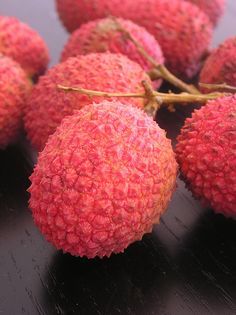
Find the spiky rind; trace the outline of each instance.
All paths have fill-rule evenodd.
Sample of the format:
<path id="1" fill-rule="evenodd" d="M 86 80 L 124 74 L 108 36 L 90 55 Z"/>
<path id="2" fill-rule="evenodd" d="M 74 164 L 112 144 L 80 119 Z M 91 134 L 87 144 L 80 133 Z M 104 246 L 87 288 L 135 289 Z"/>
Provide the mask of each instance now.
<path id="1" fill-rule="evenodd" d="M 36 31 L 32 29 L 27 25 L 14 17 L 0 16 L 0 52 L 5 55 L 10 57 L 19 63 L 24 70 L 25 70 L 29 77 L 34 78 L 44 73 L 47 67 L 49 60 L 49 55 L 47 47 L 43 40 Z"/>
<path id="2" fill-rule="evenodd" d="M 166 60 L 167 66 L 173 73 L 184 78 L 192 78 L 198 71 L 201 64 L 201 59 L 205 56 L 212 38 L 212 25 L 207 15 L 196 6 L 186 1 L 174 0 L 141 0 L 137 1 L 129 0 L 125 0 L 121 2 L 117 0 L 103 0 L 99 1 L 93 0 L 88 1 L 74 0 L 57 0 L 58 10 L 64 23 L 71 32 L 79 27 L 82 23 L 111 15 L 128 19 L 144 27 L 156 38 L 162 49 Z"/>
<path id="3" fill-rule="evenodd" d="M 72 34 L 63 50 L 61 60 L 63 61 L 70 57 L 80 54 L 84 55 L 89 53 L 98 52 L 105 52 L 109 51 L 112 53 L 121 53 L 125 55 L 130 59 L 140 64 L 143 69 L 147 71 L 153 67 L 141 54 L 133 43 L 128 39 L 125 36 L 118 28 L 113 19 L 108 17 L 106 18 L 88 22 L 89 23 L 84 24 Z M 155 38 L 147 31 L 142 27 L 128 20 L 118 18 L 117 22 L 138 41 L 149 55 L 153 57 L 158 64 L 164 64 L 164 59 L 163 54 L 159 45 Z"/>
<path id="4" fill-rule="evenodd" d="M 18 63 L 17 63 L 11 59 L 0 54 L 0 118 L 0 149 L 4 149 L 8 145 L 12 143 L 16 138 L 22 126 L 22 121 L 23 107 L 25 103 L 26 97 L 30 91 L 31 85 L 27 78 L 25 73 Z"/>
<path id="5" fill-rule="evenodd" d="M 236 53 L 236 37 L 228 39 L 224 42 L 216 49 L 212 53 L 208 58 L 205 63 L 200 74 L 200 79 L 198 80 L 202 83 L 215 84 L 220 84 L 225 83 L 232 86 L 236 86 L 236 57 L 235 59 Z M 202 91 L 204 92 L 208 92 L 210 91 L 203 88 Z"/>
<path id="6" fill-rule="evenodd" d="M 117 101 L 103 101 L 102 103 L 89 105 L 78 111 L 72 116 L 66 117 L 56 131 L 50 138 L 45 148 L 39 156 L 38 163 L 31 178 L 32 184 L 30 190 L 31 195 L 30 204 L 35 222 L 45 236 L 47 240 L 54 244 L 57 248 L 76 256 L 101 257 L 121 252 L 130 244 L 141 239 L 144 234 L 151 231 L 153 224 L 158 222 L 161 215 L 166 209 L 174 189 L 176 181 L 177 166 L 171 144 L 167 139 L 164 131 L 160 129 L 156 123 L 141 110 Z"/>
<path id="7" fill-rule="evenodd" d="M 58 89 L 56 85 L 75 86 L 93 90 L 108 92 L 145 92 L 141 82 L 145 80 L 151 84 L 149 77 L 138 64 L 133 62 L 123 55 L 119 54 L 103 53 L 96 53 L 83 56 L 72 57 L 48 71 L 46 75 L 40 78 L 39 82 L 34 88 L 27 102 L 25 120 L 25 127 L 29 138 L 33 145 L 39 150 L 43 149 L 50 134 L 52 134 L 65 116 L 72 114 L 75 109 L 80 109 L 91 102 L 91 97 L 77 93 L 63 91 Z M 145 103 L 144 99 L 130 98 L 128 102 L 138 107 L 143 107 Z M 98 97 L 93 97 L 94 102 L 99 102 L 105 98 Z"/>
<path id="8" fill-rule="evenodd" d="M 223 14 L 225 9 L 226 1 L 227 0 L 212 0 L 208 1 L 204 0 L 187 0 L 187 1 L 197 5 L 200 9 L 206 13 L 209 17 L 214 26 L 215 26 L 218 24 L 219 20 Z"/>
<path id="9" fill-rule="evenodd" d="M 236 96 L 230 96 L 209 102 L 199 110 L 195 111 L 191 118 L 187 119 L 179 137 L 176 152 L 181 171 L 189 187 L 195 196 L 211 207 L 217 212 L 222 213 L 227 216 L 236 217 Z"/>

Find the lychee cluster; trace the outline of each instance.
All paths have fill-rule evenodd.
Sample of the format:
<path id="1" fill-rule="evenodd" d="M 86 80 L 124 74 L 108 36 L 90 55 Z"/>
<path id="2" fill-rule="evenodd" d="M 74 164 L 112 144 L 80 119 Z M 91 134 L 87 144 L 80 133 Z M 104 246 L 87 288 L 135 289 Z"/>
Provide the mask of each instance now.
<path id="1" fill-rule="evenodd" d="M 49 242 L 57 248 L 76 256 L 102 257 L 121 252 L 132 243 L 143 238 L 144 234 L 150 232 L 167 208 L 175 188 L 178 168 L 174 152 L 165 132 L 145 111 L 154 115 L 164 105 L 170 111 L 174 111 L 175 103 L 186 105 L 191 102 L 203 104 L 186 122 L 178 139 L 176 154 L 182 176 L 195 197 L 218 212 L 235 218 L 236 197 L 236 96 L 215 92 L 217 83 L 220 90 L 227 84 L 235 86 L 236 54 L 236 43 L 234 38 L 228 40 L 208 56 L 213 29 L 222 13 L 226 1 L 168 0 L 100 0 L 56 0 L 57 8 L 64 25 L 72 33 L 61 55 L 61 62 L 45 73 L 49 59 L 47 47 L 39 35 L 28 26 L 14 18 L 0 16 L 0 147 L 3 148 L 15 140 L 21 127 L 22 112 L 24 116 L 24 126 L 30 143 L 40 152 L 38 161 L 31 177 L 30 204 L 34 221 Z M 211 84 L 212 94 L 202 89 L 181 80 L 197 78 L 201 69 L 199 82 Z M 164 80 L 186 93 L 154 91 Z M 31 90 L 30 81 L 38 80 Z"/>
<path id="2" fill-rule="evenodd" d="M 196 197 L 200 199 L 207 205 L 211 207 L 217 212 L 222 213 L 227 216 L 236 217 L 236 96 L 232 96 L 221 98 L 209 102 L 199 110 L 197 110 L 193 113 L 192 118 L 187 119 L 178 140 L 176 152 L 181 171 L 189 187 Z"/>
<path id="3" fill-rule="evenodd" d="M 63 22 L 69 31 L 73 31 L 79 27 L 83 23 L 111 15 L 128 19 L 146 28 L 156 39 L 163 50 L 168 68 L 175 74 L 185 78 L 190 78 L 194 76 L 199 69 L 202 58 L 204 58 L 210 43 L 212 35 L 212 26 L 207 15 L 196 6 L 188 2 L 180 0 L 141 0 L 137 1 L 129 0 L 125 0 L 121 2 L 116 0 L 105 0 L 99 1 L 93 0 L 89 1 L 67 0 L 57 0 L 57 5 L 59 13 Z"/>
<path id="4" fill-rule="evenodd" d="M 153 224 L 159 222 L 160 217 L 165 210 L 175 187 L 177 171 L 177 166 L 170 142 L 166 137 L 165 132 L 159 128 L 157 124 L 141 110 L 118 101 L 104 101 L 98 104 L 91 104 L 76 112 L 71 116 L 65 118 L 54 134 L 50 138 L 44 150 L 39 156 L 38 163 L 31 178 L 32 184 L 30 190 L 31 195 L 30 204 L 35 222 L 49 241 L 54 244 L 57 248 L 76 256 L 101 257 L 121 252 L 130 244 L 141 239 L 144 234 L 151 231 Z"/>
<path id="5" fill-rule="evenodd" d="M 14 17 L 0 16 L 0 94 L 0 149 L 4 148 L 16 140 L 19 133 L 22 128 L 22 124 L 23 112 L 27 97 L 30 94 L 33 80 L 37 79 L 39 75 L 45 72 L 49 60 L 47 48 L 43 40 L 38 34 L 38 33 Z"/>

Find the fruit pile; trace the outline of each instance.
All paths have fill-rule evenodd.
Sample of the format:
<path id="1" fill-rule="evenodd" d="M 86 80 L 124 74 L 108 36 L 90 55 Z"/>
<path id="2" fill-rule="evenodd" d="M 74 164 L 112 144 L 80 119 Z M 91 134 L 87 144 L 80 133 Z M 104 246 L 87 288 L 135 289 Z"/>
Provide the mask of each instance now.
<path id="1" fill-rule="evenodd" d="M 150 232 L 167 208 L 175 189 L 178 170 L 195 197 L 217 212 L 230 217 L 236 217 L 236 96 L 236 38 L 230 38 L 211 52 L 210 45 L 214 29 L 223 13 L 225 0 L 204 1 L 198 0 L 125 0 L 121 2 L 117 0 L 56 0 L 57 9 L 65 27 L 72 33 L 61 54 L 61 61 L 45 73 L 49 60 L 47 47 L 38 34 L 25 24 L 12 17 L 0 17 L 0 71 L 1 75 L 0 90 L 0 148 L 5 147 L 16 140 L 23 122 L 27 136 L 34 148 L 40 151 L 37 164 L 31 177 L 30 204 L 34 221 L 48 241 L 57 248 L 76 256 L 102 257 L 121 252 L 132 243 L 143 238 L 144 234 Z M 170 112 L 175 110 L 175 104 L 186 105 L 199 102 L 202 106 L 187 119 L 180 133 L 175 151 L 166 135 L 153 118 L 161 107 L 166 107 Z M 163 82 L 169 82 L 178 93 L 158 91 Z"/>

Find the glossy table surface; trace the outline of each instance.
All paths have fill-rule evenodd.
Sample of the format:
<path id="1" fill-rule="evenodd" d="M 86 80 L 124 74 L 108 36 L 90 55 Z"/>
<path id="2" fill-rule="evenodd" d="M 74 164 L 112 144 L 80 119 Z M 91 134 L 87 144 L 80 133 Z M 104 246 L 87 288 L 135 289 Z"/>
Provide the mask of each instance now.
<path id="1" fill-rule="evenodd" d="M 236 221 L 215 214 L 209 209 L 203 208 L 186 189 L 182 181 L 178 180 L 178 187 L 167 212 L 162 218 L 160 225 L 154 227 L 153 233 L 145 236 L 143 241 L 133 244 L 122 255 L 114 255 L 110 259 L 92 260 L 77 258 L 57 252 L 43 237 L 34 225 L 30 211 L 27 206 L 29 196 L 26 190 L 29 185 L 28 177 L 32 171 L 32 161 L 25 148 L 19 145 L 0 153 L 0 314 L 8 315 L 29 314 L 154 314 L 166 315 L 205 314 L 227 315 L 236 314 L 236 245 L 235 241 Z M 58 19 L 52 0 L 8 0 L 0 2 L 0 14 L 5 15 L 15 15 L 39 31 L 48 43 L 51 53 L 51 64 L 57 63 L 59 55 L 67 36 Z M 235 33 L 236 27 L 236 0 L 228 1 L 227 11 L 215 34 L 213 46 Z M 168 134 L 174 141 L 186 117 L 192 111 L 179 108 L 175 114 L 159 112 L 158 123 L 167 130 Z"/>

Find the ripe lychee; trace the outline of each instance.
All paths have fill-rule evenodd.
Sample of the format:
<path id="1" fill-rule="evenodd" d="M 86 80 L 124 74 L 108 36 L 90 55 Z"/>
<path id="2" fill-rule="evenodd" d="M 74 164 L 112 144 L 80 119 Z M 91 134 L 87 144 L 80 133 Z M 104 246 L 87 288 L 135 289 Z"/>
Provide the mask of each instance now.
<path id="1" fill-rule="evenodd" d="M 27 102 L 25 120 L 25 127 L 33 146 L 39 150 L 43 149 L 48 138 L 55 130 L 65 116 L 72 114 L 75 109 L 80 109 L 86 105 L 91 103 L 91 97 L 77 93 L 66 93 L 58 89 L 56 85 L 75 86 L 98 91 L 111 92 L 145 92 L 141 82 L 145 80 L 151 84 L 150 78 L 138 64 L 130 60 L 125 56 L 120 54 L 102 53 L 95 53 L 82 56 L 72 57 L 48 71 L 46 75 L 40 78 L 39 82 L 34 88 Z M 145 100 L 134 98 L 129 98 L 129 103 L 142 108 L 145 104 Z M 94 102 L 100 102 L 102 97 L 93 97 Z"/>
<path id="2" fill-rule="evenodd" d="M 75 56 L 79 54 L 86 54 L 96 52 L 105 52 L 109 51 L 112 53 L 122 53 L 132 60 L 140 64 L 144 70 L 148 71 L 152 66 L 140 53 L 135 45 L 130 40 L 126 38 L 122 32 L 118 30 L 119 25 L 133 36 L 134 39 L 138 41 L 148 54 L 153 57 L 158 64 L 164 64 L 164 58 L 160 47 L 155 38 L 142 27 L 128 20 L 117 19 L 118 24 L 110 17 L 98 20 L 91 21 L 83 25 L 71 35 L 62 53 L 62 61 L 66 60 L 68 57 Z"/>
<path id="3" fill-rule="evenodd" d="M 179 137 L 176 152 L 181 171 L 189 187 L 195 196 L 200 199 L 207 205 L 211 206 L 216 212 L 222 213 L 226 216 L 236 217 L 236 96 L 229 96 L 209 102 L 199 110 L 197 110 L 193 113 L 192 118 L 187 119 L 184 127 Z"/>
<path id="4" fill-rule="evenodd" d="M 158 223 L 161 215 L 166 209 L 176 185 L 177 165 L 171 145 L 164 132 L 144 111 L 118 101 L 104 101 L 100 103 L 89 105 L 65 118 L 54 134 L 49 139 L 44 150 L 40 153 L 38 163 L 31 178 L 32 184 L 30 188 L 30 204 L 35 222 L 47 239 L 58 248 L 75 256 L 102 257 L 121 252 L 130 244 L 141 239 L 145 233 L 151 232 L 153 224 Z"/>
<path id="5" fill-rule="evenodd" d="M 200 79 L 199 79 L 201 83 L 216 84 L 221 84 L 225 83 L 232 86 L 236 86 L 236 57 L 235 59 L 236 53 L 236 37 L 228 39 L 221 44 L 218 48 L 213 51 L 206 61 L 204 65 L 200 74 Z M 201 89 L 205 92 L 209 92 L 209 90 Z"/>
<path id="6" fill-rule="evenodd" d="M 4 149 L 8 145 L 12 143 L 16 138 L 22 126 L 22 121 L 23 107 L 27 96 L 30 91 L 31 85 L 25 73 L 18 63 L 7 57 L 0 54 L 0 118 L 0 149 Z"/>
<path id="7" fill-rule="evenodd" d="M 99 1 L 93 0 L 88 1 L 74 0 L 57 0 L 58 10 L 62 20 L 70 32 L 77 29 L 82 23 L 111 15 L 130 20 L 146 28 L 156 39 L 162 48 L 166 61 L 167 67 L 175 74 L 187 79 L 193 77 L 199 69 L 201 60 L 205 55 L 209 46 L 212 36 L 212 25 L 207 15 L 196 6 L 188 2 L 180 0 L 141 0 L 137 1 L 131 0 L 123 0 L 122 2 L 117 0 L 103 0 Z"/>
<path id="8" fill-rule="evenodd" d="M 185 0 L 187 1 L 197 5 L 200 9 L 206 13 L 209 17 L 214 26 L 216 26 L 220 18 L 223 14 L 224 12 L 226 1 L 227 0 L 212 0 L 208 1 L 204 0 Z"/>
<path id="9" fill-rule="evenodd" d="M 25 70 L 29 77 L 36 78 L 40 75 L 44 73 L 47 67 L 49 59 L 48 49 L 45 43 L 38 33 L 32 29 L 24 23 L 13 17 L 0 16 L 0 52 L 5 55 L 10 57 L 19 63 L 24 70 Z"/>

